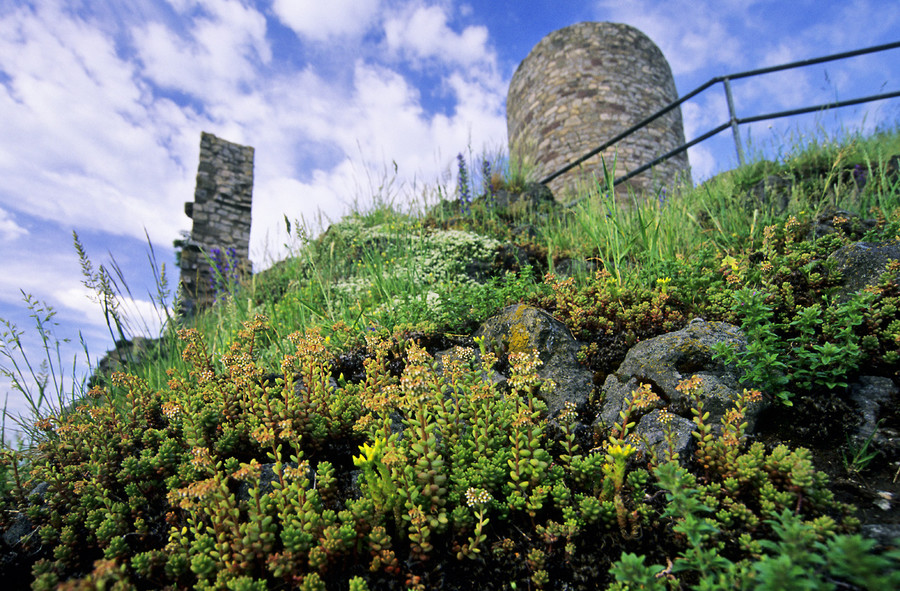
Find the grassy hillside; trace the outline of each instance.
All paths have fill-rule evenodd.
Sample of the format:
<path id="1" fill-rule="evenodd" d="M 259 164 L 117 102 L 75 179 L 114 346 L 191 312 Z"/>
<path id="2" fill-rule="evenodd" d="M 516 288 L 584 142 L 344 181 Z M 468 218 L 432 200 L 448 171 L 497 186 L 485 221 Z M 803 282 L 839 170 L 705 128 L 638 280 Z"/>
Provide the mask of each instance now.
<path id="1" fill-rule="evenodd" d="M 349 589 L 679 589 L 892 588 L 900 586 L 900 552 L 858 535 L 859 522 L 891 518 L 846 504 L 866 502 L 863 483 L 895 496 L 898 463 L 871 442 L 848 444 L 854 424 L 847 389 L 861 375 L 900 379 L 900 263 L 890 267 L 876 287 L 840 298 L 842 279 L 828 255 L 855 241 L 895 243 L 900 239 L 900 135 L 891 131 L 800 146 L 779 162 L 759 162 L 721 175 L 696 188 L 671 187 L 657 195 L 616 195 L 604 178 L 568 207 L 547 200 L 520 174 L 490 174 L 490 164 L 460 162 L 464 190 L 420 211 L 404 212 L 383 196 L 312 238 L 302 224 L 291 224 L 292 255 L 243 284 L 220 276 L 218 304 L 193 319 L 179 318 L 174 309 L 159 341 L 121 350 L 128 372 L 99 375 L 87 396 L 62 413 L 36 406 L 31 448 L 3 450 L 1 524 L 31 532 L 2 554 L 2 569 L 19 584 L 38 589 Z M 530 304 L 553 314 L 583 344 L 578 357 L 601 385 L 634 343 L 684 327 L 693 317 L 730 322 L 745 330 L 747 351 L 718 353 L 743 371 L 746 389 L 722 428 L 708 425 L 702 408 L 694 407 L 695 454 L 662 462 L 641 454 L 630 437 L 636 416 L 651 403 L 645 390 L 634 391 L 628 410 L 611 432 L 590 429 L 601 391 L 596 387 L 588 407 L 547 420 L 536 355 L 506 351 L 470 337 L 481 322 L 513 302 Z M 767 424 L 751 435 L 742 422 L 745 406 L 760 396 L 776 402 Z M 83 255 L 86 273 L 109 308 L 113 333 L 121 326 L 113 289 Z M 886 433 L 900 429 L 896 412 L 878 423 Z M 470 184 L 472 168 L 484 171 L 482 183 Z M 438 365 L 433 355 L 451 349 Z"/>

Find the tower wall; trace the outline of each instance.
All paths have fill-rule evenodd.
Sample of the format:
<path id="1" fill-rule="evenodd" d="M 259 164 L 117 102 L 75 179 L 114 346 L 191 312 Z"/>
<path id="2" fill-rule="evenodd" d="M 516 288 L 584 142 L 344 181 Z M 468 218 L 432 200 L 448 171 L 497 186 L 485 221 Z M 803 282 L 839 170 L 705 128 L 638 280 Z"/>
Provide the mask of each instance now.
<path id="1" fill-rule="evenodd" d="M 539 180 L 577 159 L 678 98 L 671 70 L 661 51 L 646 35 L 628 25 L 604 22 L 583 22 L 553 32 L 540 41 L 520 64 L 511 81 L 507 99 L 507 118 L 510 155 L 535 167 L 535 180 Z M 681 113 L 678 107 L 601 154 L 609 168 L 616 159 L 616 176 L 620 176 L 685 143 Z M 687 153 L 682 153 L 628 181 L 637 191 L 655 191 L 682 178 L 691 179 Z M 602 175 L 601 155 L 597 155 L 571 171 L 550 182 L 550 187 L 559 200 Z"/>

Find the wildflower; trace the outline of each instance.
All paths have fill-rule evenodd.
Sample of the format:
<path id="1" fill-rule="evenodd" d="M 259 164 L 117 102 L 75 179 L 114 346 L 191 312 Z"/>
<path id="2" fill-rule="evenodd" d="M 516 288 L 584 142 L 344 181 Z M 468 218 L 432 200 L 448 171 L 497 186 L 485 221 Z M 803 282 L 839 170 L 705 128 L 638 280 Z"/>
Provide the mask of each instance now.
<path id="1" fill-rule="evenodd" d="M 494 186 L 492 182 L 491 165 L 487 159 L 483 159 L 482 164 L 482 179 L 484 187 L 484 192 L 487 197 L 492 200 L 495 197 Z"/>
<path id="2" fill-rule="evenodd" d="M 492 497 L 490 493 L 484 489 L 469 487 L 465 493 L 467 505 L 471 508 L 477 505 L 482 505 L 491 501 Z"/>
<path id="3" fill-rule="evenodd" d="M 171 401 L 166 401 L 162 406 L 162 411 L 163 413 L 169 421 L 173 421 L 179 417 L 181 413 L 181 408 L 177 402 Z"/>
<path id="4" fill-rule="evenodd" d="M 745 398 L 746 402 L 753 403 L 759 402 L 762 398 L 762 392 L 756 389 L 745 389 L 743 394 Z"/>
<path id="5" fill-rule="evenodd" d="M 463 211 L 467 213 L 469 210 L 469 205 L 471 202 L 471 197 L 468 174 L 464 158 L 461 152 L 457 155 L 458 165 L 458 180 L 457 185 L 459 196 L 459 201 Z"/>
<path id="6" fill-rule="evenodd" d="M 731 256 L 727 256 L 723 258 L 723 264 L 729 266 L 732 272 L 737 273 L 739 270 L 739 265 L 738 260 Z"/>
<path id="7" fill-rule="evenodd" d="M 240 468 L 232 474 L 232 478 L 243 481 L 251 481 L 258 480 L 260 473 L 260 464 L 254 459 L 249 464 L 245 463 L 242 463 Z"/>
<path id="8" fill-rule="evenodd" d="M 671 280 L 669 276 L 664 278 L 659 278 L 655 281 L 660 288 L 661 293 L 665 294 L 667 291 L 667 287 Z"/>
<path id="9" fill-rule="evenodd" d="M 655 403 L 660 401 L 659 396 L 652 391 L 651 385 L 642 383 L 641 385 L 632 392 L 632 403 L 635 409 L 642 409 L 651 407 Z"/>
<path id="10" fill-rule="evenodd" d="M 612 463 L 619 461 L 623 461 L 630 457 L 637 449 L 629 443 L 624 445 L 618 444 L 610 446 L 607 450 L 607 460 Z"/>
<path id="11" fill-rule="evenodd" d="M 304 478 L 306 478 L 309 473 L 309 465 L 307 461 L 304 461 L 299 463 L 296 467 L 286 463 L 283 467 L 283 474 L 284 478 L 290 481 L 298 481 Z"/>
<path id="12" fill-rule="evenodd" d="M 213 461 L 209 449 L 205 448 L 193 448 L 191 451 L 192 458 L 190 463 L 196 468 L 212 467 Z"/>
<path id="13" fill-rule="evenodd" d="M 559 421 L 564 423 L 569 421 L 573 419 L 577 416 L 576 405 L 573 401 L 565 401 L 563 410 L 558 417 Z"/>
<path id="14" fill-rule="evenodd" d="M 699 374 L 695 374 L 690 378 L 682 381 L 676 386 L 676 390 L 685 394 L 689 395 L 698 390 L 702 387 L 702 379 Z"/>
<path id="15" fill-rule="evenodd" d="M 240 278 L 239 261 L 237 253 L 234 248 L 229 248 L 223 252 L 220 248 L 213 248 L 210 252 L 211 271 L 210 280 L 210 289 L 217 300 L 220 294 L 227 294 L 233 292 L 238 283 Z"/>

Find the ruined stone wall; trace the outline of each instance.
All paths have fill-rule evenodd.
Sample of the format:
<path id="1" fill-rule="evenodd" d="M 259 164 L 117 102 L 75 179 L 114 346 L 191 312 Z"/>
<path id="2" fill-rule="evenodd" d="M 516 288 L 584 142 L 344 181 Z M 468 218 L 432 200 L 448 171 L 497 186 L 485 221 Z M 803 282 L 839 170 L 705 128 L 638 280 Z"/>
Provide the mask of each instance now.
<path id="1" fill-rule="evenodd" d="M 678 98 L 670 68 L 660 49 L 645 35 L 631 26 L 613 23 L 584 22 L 553 32 L 540 41 L 520 64 L 511 81 L 507 99 L 507 118 L 510 154 L 535 166 L 535 180 L 539 180 L 580 157 Z M 616 177 L 638 167 L 685 142 L 680 108 L 675 109 L 603 153 L 608 166 L 617 158 Z M 691 179 L 687 153 L 683 153 L 628 181 L 634 189 L 655 191 L 682 176 Z M 601 154 L 551 182 L 550 187 L 558 200 L 566 200 L 580 184 L 602 176 Z"/>
<path id="2" fill-rule="evenodd" d="M 200 154 L 194 201 L 185 203 L 185 212 L 193 221 L 192 231 L 181 252 L 181 279 L 185 312 L 191 313 L 212 303 L 218 293 L 251 272 L 249 257 L 249 243 L 250 239 L 254 149 L 224 140 L 203 131 L 201 135 Z M 220 272 L 214 273 L 210 265 L 211 259 Z"/>

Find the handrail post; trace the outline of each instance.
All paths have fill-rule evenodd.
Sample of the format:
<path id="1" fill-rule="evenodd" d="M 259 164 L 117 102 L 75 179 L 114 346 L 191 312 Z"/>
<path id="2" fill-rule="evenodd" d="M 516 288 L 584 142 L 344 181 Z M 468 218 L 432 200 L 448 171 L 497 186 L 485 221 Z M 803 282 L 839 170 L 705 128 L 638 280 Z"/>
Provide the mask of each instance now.
<path id="1" fill-rule="evenodd" d="M 732 94 L 730 80 L 728 77 L 724 77 L 723 80 L 729 113 L 730 122 L 736 147 L 739 164 L 743 166 L 745 163 L 745 158 L 742 146 L 739 129 L 738 120 L 736 116 Z"/>

